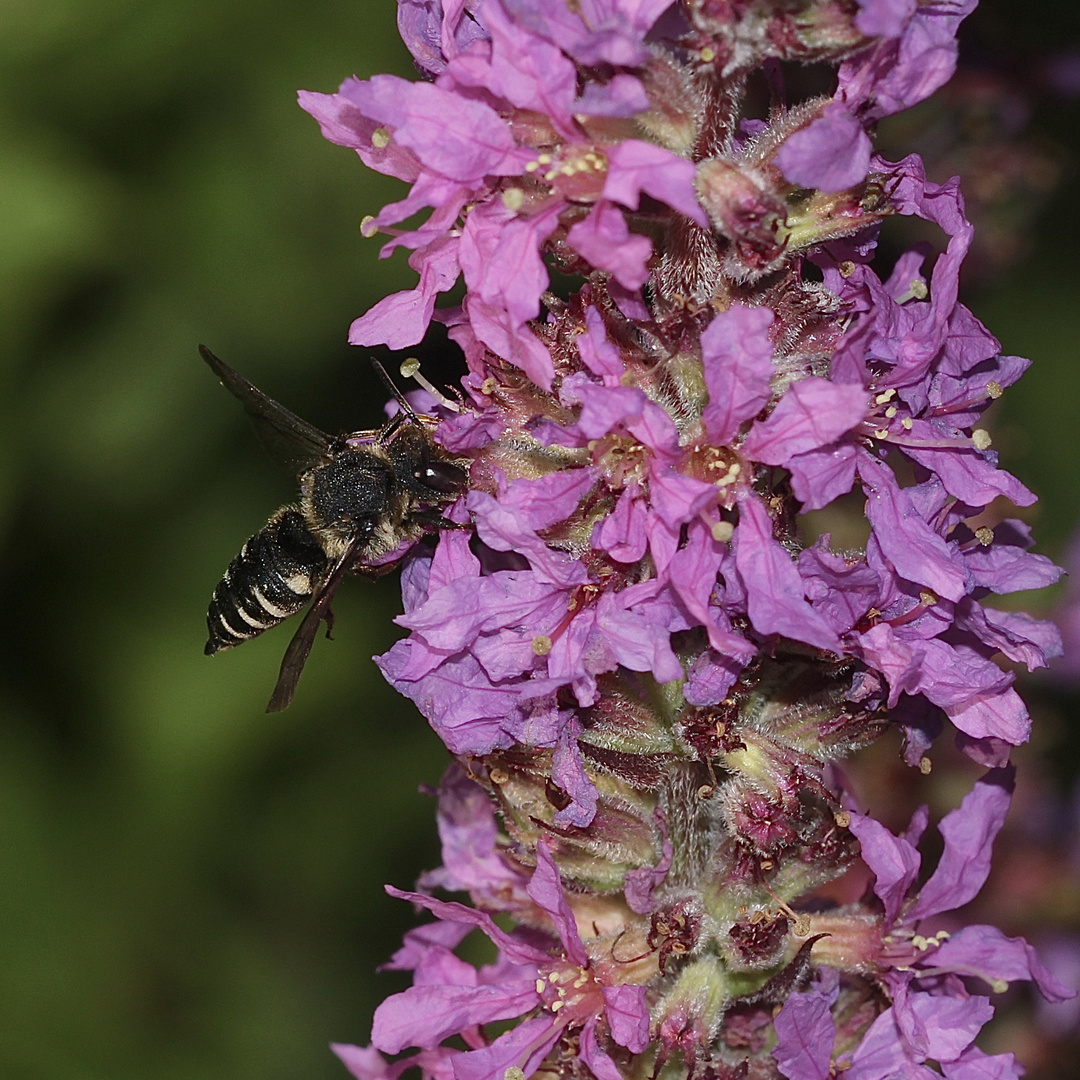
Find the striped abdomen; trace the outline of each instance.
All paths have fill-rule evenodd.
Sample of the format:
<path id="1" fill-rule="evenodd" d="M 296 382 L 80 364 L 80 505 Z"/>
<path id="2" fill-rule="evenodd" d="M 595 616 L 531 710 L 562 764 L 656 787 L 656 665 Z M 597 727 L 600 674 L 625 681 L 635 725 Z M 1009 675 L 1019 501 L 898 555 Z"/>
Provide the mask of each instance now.
<path id="1" fill-rule="evenodd" d="M 240 644 L 298 612 L 307 602 L 327 571 L 329 560 L 301 513 L 293 507 L 285 507 L 273 517 L 264 528 L 251 537 L 231 563 L 214 591 L 207 613 L 209 637 L 204 650 L 207 655 Z"/>

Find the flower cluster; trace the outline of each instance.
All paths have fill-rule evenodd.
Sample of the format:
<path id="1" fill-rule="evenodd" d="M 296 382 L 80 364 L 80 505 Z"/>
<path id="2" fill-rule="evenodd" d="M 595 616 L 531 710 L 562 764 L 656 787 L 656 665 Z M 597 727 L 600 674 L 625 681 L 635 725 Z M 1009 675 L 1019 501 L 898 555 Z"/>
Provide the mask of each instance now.
<path id="1" fill-rule="evenodd" d="M 1032 978 L 1050 998 L 1063 993 L 1027 946 L 985 926 L 928 938 L 923 923 L 970 900 L 986 876 L 990 843 L 1008 807 L 1008 751 L 1028 737 L 1029 717 L 1000 658 L 1035 669 L 1061 648 L 1052 625 L 983 605 L 985 597 L 1049 584 L 1060 571 L 1030 550 L 1027 527 L 998 513 L 999 500 L 1025 507 L 1035 496 L 999 467 L 980 415 L 1024 370 L 958 300 L 959 269 L 972 239 L 957 182 L 932 184 L 915 156 L 891 163 L 873 153 L 873 124 L 922 100 L 951 75 L 957 25 L 974 5 L 960 0 L 681 0 L 399 0 L 399 27 L 423 78 L 348 80 L 335 95 L 300 95 L 326 136 L 411 187 L 364 226 L 409 251 L 418 286 L 384 299 L 352 325 L 351 342 L 407 348 L 439 320 L 468 362 L 460 403 L 428 398 L 439 442 L 469 468 L 469 486 L 434 545 L 414 548 L 403 574 L 406 637 L 378 661 L 390 682 L 415 702 L 457 759 L 440 792 L 445 865 L 405 896 L 440 919 L 412 935 L 391 966 L 414 971 L 414 986 L 377 1011 L 372 1049 L 338 1048 L 356 1077 L 396 1076 L 411 1065 L 440 1080 L 520 1080 L 537 1072 L 611 1080 L 648 1075 L 824 1079 L 841 1066 L 859 1080 L 905 1076 L 1015 1076 L 1012 1059 L 984 1057 L 973 1040 L 993 1008 L 969 988 Z M 946 718 L 971 758 L 992 770 L 942 826 L 946 854 L 915 899 L 921 817 L 902 838 L 857 812 L 837 763 L 893 726 L 903 730 L 905 760 L 924 769 Z M 916 216 L 939 230 L 944 248 L 924 274 L 925 251 L 902 254 L 884 281 L 875 268 L 880 228 L 890 215 Z M 843 515 L 853 500 L 865 500 L 865 544 L 840 550 L 820 528 L 821 514 Z M 793 63 L 836 66 L 835 93 L 788 102 Z M 876 895 L 840 903 L 828 893 L 862 852 Z M 479 970 L 453 951 L 474 928 L 488 936 L 498 958 Z M 434 898 L 433 888 L 469 892 L 475 908 Z M 434 306 L 463 277 L 461 306 Z M 552 270 L 578 285 L 555 295 Z"/>

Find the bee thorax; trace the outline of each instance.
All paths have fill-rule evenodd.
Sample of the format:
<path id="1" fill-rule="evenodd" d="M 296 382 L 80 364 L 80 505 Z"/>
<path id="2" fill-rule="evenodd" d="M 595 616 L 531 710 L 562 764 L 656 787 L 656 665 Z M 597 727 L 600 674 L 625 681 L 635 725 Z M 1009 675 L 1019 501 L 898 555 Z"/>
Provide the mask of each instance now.
<path id="1" fill-rule="evenodd" d="M 314 528 L 362 537 L 383 517 L 399 518 L 403 512 L 393 470 L 388 462 L 369 449 L 344 452 L 328 464 L 312 471 L 307 482 L 309 517 Z"/>

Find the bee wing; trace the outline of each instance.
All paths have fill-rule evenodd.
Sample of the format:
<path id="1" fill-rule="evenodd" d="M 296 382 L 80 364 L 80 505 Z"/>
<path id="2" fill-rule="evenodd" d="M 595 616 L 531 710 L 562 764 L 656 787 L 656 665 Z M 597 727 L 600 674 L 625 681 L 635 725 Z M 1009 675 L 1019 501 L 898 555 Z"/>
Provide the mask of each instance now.
<path id="1" fill-rule="evenodd" d="M 265 394 L 214 355 L 208 348 L 200 344 L 199 349 L 201 356 L 225 387 L 240 401 L 253 424 L 257 437 L 272 458 L 299 473 L 313 465 L 330 460 L 333 438 L 300 418 Z"/>
<path id="2" fill-rule="evenodd" d="M 289 706 L 292 701 L 299 679 L 322 621 L 331 619 L 330 607 L 336 589 L 356 558 L 359 541 L 354 540 L 348 546 L 316 593 L 314 600 L 305 614 L 284 655 L 277 682 L 266 711 L 270 713 L 280 712 Z"/>

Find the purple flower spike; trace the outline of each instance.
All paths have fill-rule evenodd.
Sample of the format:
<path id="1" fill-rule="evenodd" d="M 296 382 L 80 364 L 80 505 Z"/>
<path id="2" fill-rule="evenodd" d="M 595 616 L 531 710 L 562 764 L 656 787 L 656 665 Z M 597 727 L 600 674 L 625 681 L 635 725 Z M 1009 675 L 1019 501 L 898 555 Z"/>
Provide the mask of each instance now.
<path id="1" fill-rule="evenodd" d="M 992 841 L 1002 827 L 1011 797 L 1013 782 L 1012 769 L 985 777 L 965 798 L 960 808 L 945 817 L 939 827 L 946 846 L 934 874 L 922 889 L 918 901 L 909 914 L 913 920 L 960 907 L 972 899 L 982 887 L 989 873 Z"/>
<path id="2" fill-rule="evenodd" d="M 770 401 L 774 348 L 767 332 L 775 318 L 769 309 L 736 306 L 714 318 L 701 336 L 702 362 L 710 400 L 702 414 L 702 421 L 711 440 L 720 445 L 732 441 L 742 423 L 752 418 Z"/>
<path id="3" fill-rule="evenodd" d="M 866 49 L 841 65 L 839 72 L 840 95 L 853 110 L 857 106 L 866 119 L 876 120 L 918 104 L 946 82 L 955 71 L 957 52 L 956 33 L 961 21 L 974 10 L 977 0 L 958 0 L 942 5 L 915 3 L 910 0 L 874 0 L 862 3 L 855 24 L 861 32 L 879 38 Z"/>
<path id="4" fill-rule="evenodd" d="M 826 192 L 839 192 L 852 187 L 864 180 L 870 167 L 872 144 L 861 123 L 839 102 L 829 106 L 822 115 L 806 128 L 796 132 L 788 138 L 777 157 L 777 162 L 787 179 L 800 186 L 816 188 Z"/>
<path id="5" fill-rule="evenodd" d="M 772 1053 L 783 1076 L 790 1080 L 829 1080 L 836 1025 L 830 1010 L 837 1000 L 839 989 L 838 981 L 834 978 L 816 986 L 807 993 L 795 993 L 789 997 L 774 1021 L 778 1042 Z"/>
<path id="6" fill-rule="evenodd" d="M 910 1026 L 901 1022 L 894 1006 L 876 1019 L 853 1056 L 849 1076 L 854 1080 L 888 1080 L 900 1076 L 929 1080 L 939 1074 L 922 1064 L 930 1058 L 948 1067 L 973 1058 L 968 1052 L 977 1034 L 994 1012 L 985 997 L 974 997 L 964 1000 L 920 994 L 911 1005 Z M 1016 1072 L 1001 1074 L 1019 1076 Z"/>
<path id="7" fill-rule="evenodd" d="M 742 518 L 737 532 L 736 565 L 746 590 L 749 616 L 755 628 L 762 634 L 782 634 L 832 652 L 842 652 L 840 642 L 826 622 L 805 599 L 805 589 L 797 568 L 781 545 L 773 538 L 771 521 L 764 507 L 756 497 L 752 496 L 741 504 Z"/>
<path id="8" fill-rule="evenodd" d="M 917 155 L 889 162 L 873 150 L 877 121 L 925 99 L 956 66 L 956 30 L 974 0 L 809 0 L 796 4 L 643 0 L 398 0 L 399 28 L 422 77 L 349 79 L 333 94 L 300 95 L 325 136 L 406 187 L 362 227 L 384 237 L 382 257 L 404 248 L 417 281 L 353 321 L 351 342 L 409 349 L 438 321 L 468 368 L 458 388 L 427 395 L 375 436 L 358 432 L 348 448 L 388 476 L 382 515 L 358 515 L 393 552 L 369 566 L 363 539 L 347 533 L 365 575 L 402 563 L 403 637 L 377 660 L 388 681 L 414 703 L 455 758 L 437 792 L 442 864 L 400 896 L 435 917 L 409 934 L 387 966 L 414 979 L 377 1008 L 370 1047 L 335 1046 L 346 1069 L 364 1080 L 394 1080 L 412 1068 L 425 1080 L 743 1080 L 1006 1080 L 1021 1066 L 975 1045 L 999 992 L 1029 980 L 1053 1003 L 1068 993 L 1025 940 L 964 918 L 986 885 L 1013 788 L 1009 754 L 1031 730 L 1018 680 L 1063 651 L 1059 631 L 993 598 L 1055 582 L 1059 574 L 1004 505 L 1030 506 L 1035 496 L 1002 467 L 982 415 L 1025 370 L 960 301 L 961 267 L 974 238 L 957 180 L 933 184 Z M 924 807 L 901 836 L 854 808 L 853 790 L 908 794 L 946 775 L 927 803 L 956 788 L 934 743 L 949 722 L 956 743 L 987 772 L 938 826 L 938 861 L 923 869 Z M 912 249 L 879 274 L 877 231 L 894 214 L 920 219 L 941 254 Z M 796 101 L 782 75 L 806 63 L 836 70 L 834 96 Z M 900 730 L 903 783 L 859 752 L 891 727 Z M 765 119 L 747 90 L 768 85 L 773 103 Z"/>
<path id="9" fill-rule="evenodd" d="M 870 817 L 852 814 L 849 829 L 860 841 L 863 859 L 874 875 L 874 891 L 884 907 L 884 921 L 876 963 L 886 970 L 886 980 L 897 996 L 894 1011 L 897 1022 L 918 1025 L 924 1000 L 935 995 L 937 980 L 946 973 L 973 977 L 1000 993 L 1011 981 L 1032 980 L 1047 1000 L 1055 1003 L 1073 996 L 1044 966 L 1033 949 L 1020 939 L 1009 939 L 991 926 L 969 925 L 951 936 L 943 932 L 930 937 L 924 921 L 964 906 L 979 893 L 989 873 L 993 840 L 1003 826 L 1012 793 L 1013 769 L 1006 769 L 989 772 L 939 826 L 945 846 L 936 869 L 915 897 L 909 896 L 922 861 L 916 846 L 925 824 L 925 807 L 906 836 L 896 837 Z"/>
<path id="10" fill-rule="evenodd" d="M 426 908 L 448 922 L 481 929 L 500 952 L 496 964 L 477 970 L 436 943 L 419 953 L 414 962 L 417 982 L 412 988 L 385 1001 L 375 1012 L 373 1044 L 385 1053 L 396 1053 L 408 1045 L 436 1054 L 444 1038 L 478 1025 L 518 1016 L 539 1007 L 544 1015 L 526 1021 L 487 1045 L 453 1055 L 453 1075 L 458 1078 L 498 1078 L 516 1062 L 528 1076 L 552 1047 L 572 1029 L 581 1029 L 582 1041 L 589 1041 L 589 1056 L 599 1069 L 616 1068 L 596 1037 L 601 1021 L 615 1044 L 640 1054 L 648 1044 L 649 1018 L 643 987 L 603 983 L 603 971 L 593 971 L 550 853 L 542 843 L 537 848 L 538 865 L 526 889 L 538 912 L 554 930 L 555 944 L 550 952 L 520 937 L 505 933 L 486 915 L 459 904 L 439 901 L 421 894 L 387 890 Z M 370 1051 L 349 1054 L 349 1061 L 369 1062 Z"/>

